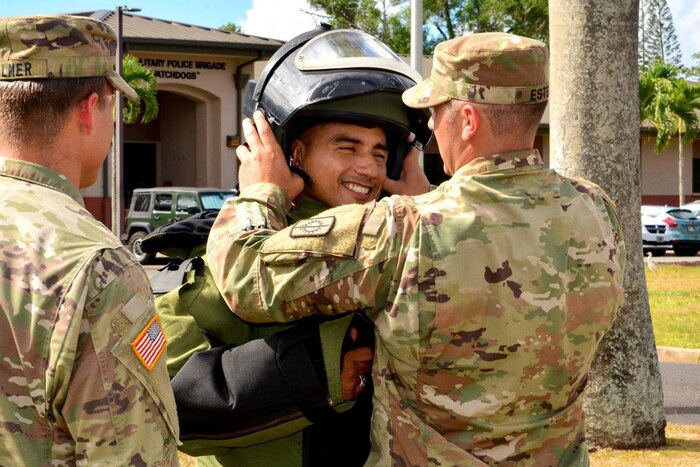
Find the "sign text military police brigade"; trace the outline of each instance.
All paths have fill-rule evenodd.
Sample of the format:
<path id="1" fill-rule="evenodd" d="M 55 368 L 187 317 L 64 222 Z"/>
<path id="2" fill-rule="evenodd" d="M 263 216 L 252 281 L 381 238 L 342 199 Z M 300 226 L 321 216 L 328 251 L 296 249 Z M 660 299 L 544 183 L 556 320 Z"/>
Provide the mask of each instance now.
<path id="1" fill-rule="evenodd" d="M 198 60 L 176 59 L 148 58 L 139 58 L 139 63 L 144 66 L 151 68 L 156 78 L 172 79 L 193 80 L 197 79 L 200 72 L 199 70 L 226 70 L 226 63 L 222 62 Z M 154 69 L 156 68 L 171 68 L 166 70 Z"/>

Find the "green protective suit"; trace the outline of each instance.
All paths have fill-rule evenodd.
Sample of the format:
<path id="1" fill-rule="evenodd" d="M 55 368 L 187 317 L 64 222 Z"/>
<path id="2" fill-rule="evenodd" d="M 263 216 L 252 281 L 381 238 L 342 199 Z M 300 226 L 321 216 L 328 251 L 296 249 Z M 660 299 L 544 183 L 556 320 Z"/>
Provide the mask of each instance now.
<path id="1" fill-rule="evenodd" d="M 230 311 L 211 278 L 203 243 L 190 248 L 169 248 L 164 251 L 170 256 L 191 258 L 182 285 L 156 298 L 156 304 L 167 339 L 168 369 L 171 376 L 181 422 L 181 451 L 197 457 L 198 465 L 272 466 L 340 465 L 362 465 L 369 451 L 369 420 L 371 412 L 371 390 L 366 389 L 356 403 L 343 401 L 340 384 L 342 352 L 351 346 L 373 345 L 371 324 L 362 315 L 355 313 L 338 318 L 306 319 L 291 325 L 255 325 L 245 322 Z M 323 210 L 326 206 L 314 200 L 304 199 L 289 214 L 290 222 L 309 217 Z M 226 423 L 212 425 L 209 421 L 211 412 L 231 411 Z M 357 342 L 351 345 L 345 336 L 352 321 L 354 327 L 364 330 Z M 161 241 L 174 230 L 167 229 L 155 233 L 144 242 L 146 247 L 155 240 Z M 187 245 L 179 236 L 176 243 Z"/>

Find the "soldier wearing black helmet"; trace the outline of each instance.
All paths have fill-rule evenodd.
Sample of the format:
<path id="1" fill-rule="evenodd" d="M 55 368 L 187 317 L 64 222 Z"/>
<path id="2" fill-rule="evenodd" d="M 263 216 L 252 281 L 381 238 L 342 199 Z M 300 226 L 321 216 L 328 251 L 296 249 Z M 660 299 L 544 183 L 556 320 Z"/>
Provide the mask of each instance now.
<path id="1" fill-rule="evenodd" d="M 229 311 L 210 277 L 206 259 L 197 260 L 184 285 L 156 299 L 168 340 L 169 367 L 181 419 L 182 450 L 194 455 L 207 455 L 204 465 L 362 465 L 369 451 L 369 420 L 371 409 L 371 386 L 367 377 L 372 359 L 373 335 L 371 324 L 358 312 L 342 318 L 304 320 L 290 327 L 255 326 L 245 323 Z M 401 93 L 415 84 L 420 77 L 389 49 L 374 38 L 359 31 L 337 30 L 321 27 L 289 41 L 273 56 L 259 80 L 250 86 L 246 102 L 246 114 L 264 113 L 278 143 L 284 148 L 290 165 L 304 176 L 305 188 L 288 217 L 289 222 L 307 218 L 331 206 L 373 201 L 387 185 L 387 174 L 395 179 L 392 190 L 427 189 L 427 180 L 416 164 L 418 152 L 411 145 L 426 144 L 431 134 L 427 127 L 429 112 L 412 110 L 401 103 Z M 172 251 L 168 234 L 182 227 L 176 224 L 152 235 L 144 241 L 144 249 Z M 202 242 L 181 256 L 203 255 Z M 410 153 L 406 168 L 413 183 L 401 176 L 405 156 Z M 258 227 L 256 218 L 249 218 L 243 228 Z"/>

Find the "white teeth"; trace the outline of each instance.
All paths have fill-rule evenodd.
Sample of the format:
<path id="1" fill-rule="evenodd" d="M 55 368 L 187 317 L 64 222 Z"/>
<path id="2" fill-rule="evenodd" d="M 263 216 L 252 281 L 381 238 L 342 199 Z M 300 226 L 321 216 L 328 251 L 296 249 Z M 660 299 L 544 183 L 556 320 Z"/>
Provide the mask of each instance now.
<path id="1" fill-rule="evenodd" d="M 345 186 L 349 189 L 358 193 L 367 195 L 370 191 L 370 188 L 360 185 L 352 183 L 347 183 Z"/>

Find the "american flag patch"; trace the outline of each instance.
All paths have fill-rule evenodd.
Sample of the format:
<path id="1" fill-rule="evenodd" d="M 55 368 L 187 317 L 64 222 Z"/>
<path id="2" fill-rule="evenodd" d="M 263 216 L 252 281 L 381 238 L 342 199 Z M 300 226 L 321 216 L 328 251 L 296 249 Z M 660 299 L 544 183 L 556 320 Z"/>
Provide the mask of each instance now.
<path id="1" fill-rule="evenodd" d="M 165 349 L 167 341 L 162 331 L 159 318 L 156 314 L 131 344 L 136 355 L 146 368 L 150 371 L 153 369 L 159 358 Z"/>

